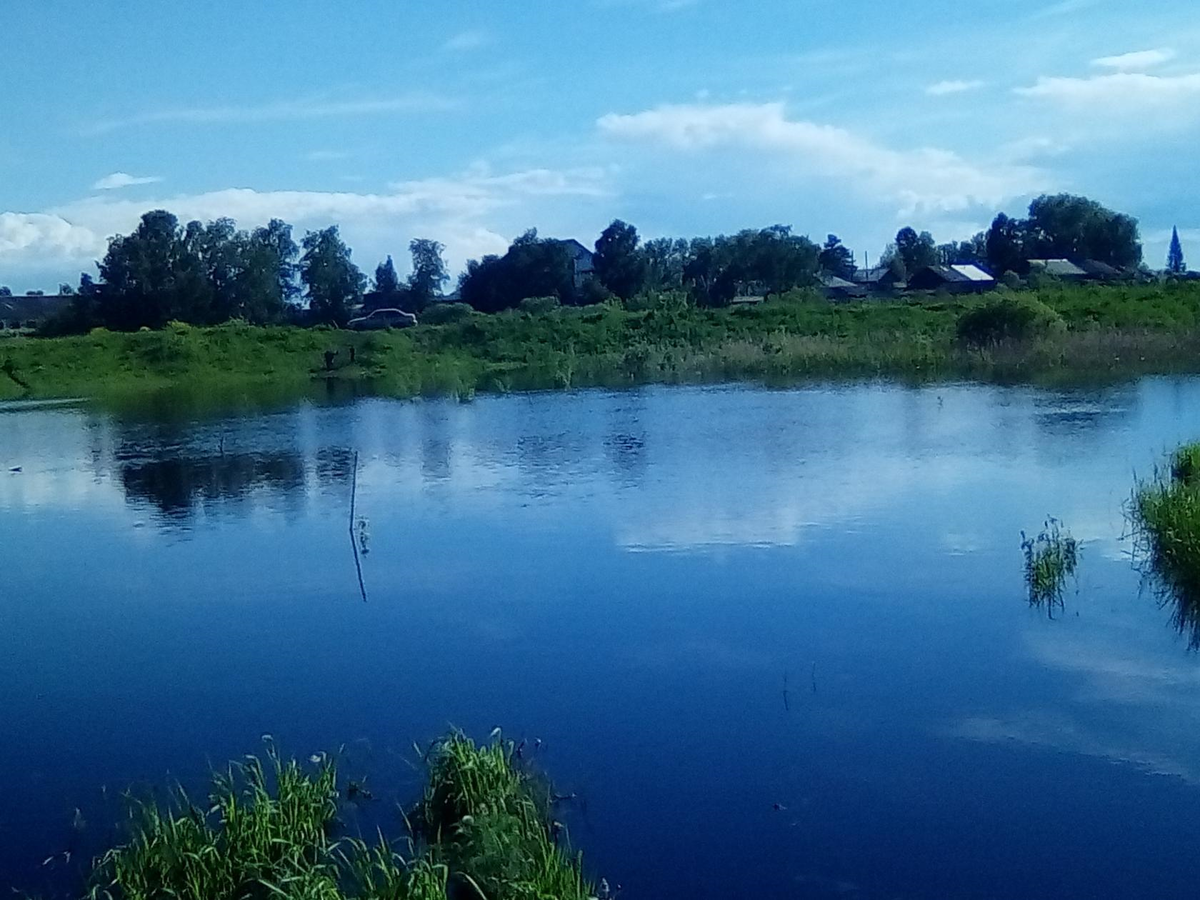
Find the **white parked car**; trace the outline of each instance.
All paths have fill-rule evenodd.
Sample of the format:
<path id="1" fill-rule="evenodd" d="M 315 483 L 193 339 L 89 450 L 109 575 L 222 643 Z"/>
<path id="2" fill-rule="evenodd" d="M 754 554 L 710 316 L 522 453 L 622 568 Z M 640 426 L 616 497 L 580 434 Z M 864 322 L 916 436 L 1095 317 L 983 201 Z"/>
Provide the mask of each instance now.
<path id="1" fill-rule="evenodd" d="M 416 314 L 397 309 L 377 309 L 365 316 L 352 319 L 347 323 L 347 327 L 354 330 L 372 330 L 390 328 L 403 328 L 416 325 L 418 321 Z"/>

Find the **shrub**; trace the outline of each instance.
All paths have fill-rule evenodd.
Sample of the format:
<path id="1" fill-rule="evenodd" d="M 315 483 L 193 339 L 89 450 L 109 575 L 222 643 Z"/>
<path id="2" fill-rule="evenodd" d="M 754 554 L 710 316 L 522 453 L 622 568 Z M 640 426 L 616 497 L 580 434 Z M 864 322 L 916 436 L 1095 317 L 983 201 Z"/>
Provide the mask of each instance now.
<path id="1" fill-rule="evenodd" d="M 1022 341 L 1066 330 L 1061 315 L 1037 299 L 1029 296 L 1004 296 L 964 313 L 959 317 L 956 327 L 957 337 L 968 346 L 982 348 L 1006 342 Z"/>
<path id="2" fill-rule="evenodd" d="M 1002 285 L 1010 290 L 1016 291 L 1021 289 L 1024 286 L 1022 280 L 1018 274 L 1010 270 L 1005 272 L 999 280 Z"/>
<path id="3" fill-rule="evenodd" d="M 683 291 L 644 291 L 625 301 L 624 306 L 628 311 L 641 312 L 653 310 L 669 310 L 682 311 L 688 306 L 689 302 L 687 293 Z"/>
<path id="4" fill-rule="evenodd" d="M 518 305 L 518 309 L 522 312 L 533 315 L 542 315 L 551 312 L 560 307 L 560 302 L 558 298 L 554 296 L 542 296 L 522 299 Z"/>
<path id="5" fill-rule="evenodd" d="M 615 295 L 596 278 L 587 278 L 580 287 L 575 298 L 576 304 L 581 306 L 592 305 L 608 302 L 617 299 Z"/>
<path id="6" fill-rule="evenodd" d="M 420 317 L 421 324 L 438 325 L 460 322 L 470 317 L 473 311 L 468 304 L 457 302 L 438 302 L 430 305 L 424 310 Z"/>

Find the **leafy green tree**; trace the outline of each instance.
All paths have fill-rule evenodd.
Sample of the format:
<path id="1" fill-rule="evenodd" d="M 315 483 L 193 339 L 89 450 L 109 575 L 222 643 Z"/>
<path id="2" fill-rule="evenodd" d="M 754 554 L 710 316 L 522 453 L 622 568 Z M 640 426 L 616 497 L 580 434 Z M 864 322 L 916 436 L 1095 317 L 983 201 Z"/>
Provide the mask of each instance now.
<path id="1" fill-rule="evenodd" d="M 985 253 L 991 271 L 998 277 L 1006 272 L 1013 272 L 1019 275 L 1027 268 L 1026 239 L 1026 229 L 1022 221 L 1012 219 L 1003 213 L 999 213 L 993 221 L 985 237 Z"/>
<path id="2" fill-rule="evenodd" d="M 680 289 L 683 285 L 683 269 L 688 258 L 689 242 L 684 239 L 661 238 L 645 242 L 642 248 L 642 254 L 646 264 L 646 286 L 653 289 L 662 290 Z"/>
<path id="3" fill-rule="evenodd" d="M 938 264 L 943 265 L 960 265 L 964 264 L 983 265 L 987 264 L 986 249 L 986 233 L 980 232 L 970 240 L 961 242 L 951 241 L 937 247 Z"/>
<path id="4" fill-rule="evenodd" d="M 1187 272 L 1187 268 L 1177 228 L 1175 227 L 1172 234 L 1167 260 L 1167 272 L 1173 274 L 1181 275 Z"/>
<path id="5" fill-rule="evenodd" d="M 613 221 L 602 233 L 595 243 L 594 267 L 596 276 L 601 284 L 622 300 L 628 300 L 644 288 L 647 275 L 647 260 L 641 253 L 639 247 L 640 240 L 636 228 L 618 219 Z"/>
<path id="6" fill-rule="evenodd" d="M 374 291 L 384 295 L 392 295 L 398 293 L 400 285 L 399 279 L 394 264 L 392 256 L 388 255 L 385 261 L 379 264 L 375 269 L 374 282 Z"/>
<path id="7" fill-rule="evenodd" d="M 727 306 L 737 294 L 738 274 L 734 263 L 731 244 L 728 238 L 723 236 L 717 239 L 709 238 L 694 238 L 689 245 L 688 256 L 683 268 L 683 283 L 688 288 L 694 302 L 699 306 L 714 307 Z"/>
<path id="8" fill-rule="evenodd" d="M 566 247 L 557 241 L 539 238 L 536 229 L 532 229 L 513 242 L 504 256 L 489 255 L 478 261 L 471 260 L 460 278 L 459 286 L 463 300 L 480 312 L 494 312 L 517 307 L 521 300 L 531 297 L 556 297 L 563 303 L 575 303 L 577 298 L 572 261 Z"/>
<path id="9" fill-rule="evenodd" d="M 299 248 L 293 239 L 291 226 L 279 219 L 272 219 L 268 224 L 238 238 L 242 256 L 238 288 L 238 314 L 250 322 L 263 323 L 278 320 L 299 295 L 300 289 L 297 283 Z"/>
<path id="10" fill-rule="evenodd" d="M 420 311 L 442 294 L 444 285 L 450 280 L 443 254 L 445 249 L 444 245 L 434 240 L 417 238 L 411 241 L 409 247 L 412 258 L 412 271 L 408 280 L 410 299 L 415 311 Z"/>
<path id="11" fill-rule="evenodd" d="M 210 308 L 212 292 L 203 275 L 200 263 L 194 252 L 198 237 L 197 228 L 183 229 L 175 216 L 163 209 L 145 213 L 136 229 L 131 235 L 111 237 L 106 255 L 99 265 L 101 281 L 98 310 L 103 325 L 120 330 L 135 330 L 141 327 L 161 328 L 170 320 L 204 321 Z"/>
<path id="12" fill-rule="evenodd" d="M 903 263 L 909 277 L 926 267 L 938 264 L 938 253 L 934 239 L 929 232 L 917 233 L 912 227 L 905 227 L 898 232 L 895 241 L 896 253 Z"/>
<path id="13" fill-rule="evenodd" d="M 10 287 L 6 286 L 0 286 L 0 297 L 12 297 L 13 293 Z"/>
<path id="14" fill-rule="evenodd" d="M 321 230 L 307 233 L 302 242 L 304 252 L 300 260 L 300 277 L 307 290 L 310 311 L 316 321 L 344 326 L 349 318 L 351 309 L 360 302 L 367 280 L 351 259 L 351 251 L 340 238 L 338 226 L 334 225 Z"/>
<path id="15" fill-rule="evenodd" d="M 817 260 L 822 271 L 829 275 L 847 280 L 853 277 L 857 269 L 855 264 L 854 255 L 841 241 L 835 234 L 829 234 Z"/>
<path id="16" fill-rule="evenodd" d="M 735 236 L 733 243 L 733 265 L 735 273 L 744 284 L 752 284 L 767 297 L 773 294 L 780 294 L 797 287 L 810 285 L 815 282 L 820 249 L 805 236 L 792 235 L 790 226 L 776 225 L 757 231 L 744 231 Z"/>
<path id="17" fill-rule="evenodd" d="M 1119 268 L 1135 268 L 1143 260 L 1137 219 L 1117 213 L 1086 197 L 1066 194 L 1040 196 L 1031 203 L 1025 226 L 1032 258 L 1094 259 Z"/>

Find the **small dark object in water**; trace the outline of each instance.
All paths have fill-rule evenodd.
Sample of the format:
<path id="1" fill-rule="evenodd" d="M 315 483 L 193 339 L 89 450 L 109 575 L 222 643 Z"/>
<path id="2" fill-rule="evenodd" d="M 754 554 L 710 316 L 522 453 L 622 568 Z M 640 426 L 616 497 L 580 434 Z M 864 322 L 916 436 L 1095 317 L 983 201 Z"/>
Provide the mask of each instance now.
<path id="1" fill-rule="evenodd" d="M 14 466 L 16 467 L 12 467 L 9 471 L 12 473 L 19 473 L 23 470 L 21 466 Z"/>
<path id="2" fill-rule="evenodd" d="M 578 800 L 578 796 L 575 792 L 568 794 L 554 794 L 552 799 L 555 804 L 563 803 Z"/>
<path id="3" fill-rule="evenodd" d="M 354 781 L 350 781 L 347 787 L 347 798 L 354 803 L 360 800 L 366 801 L 370 801 L 374 800 L 373 794 L 362 785 Z"/>
<path id="4" fill-rule="evenodd" d="M 779 803 L 773 803 L 772 807 L 774 811 L 786 811 L 787 807 L 786 807 Z"/>

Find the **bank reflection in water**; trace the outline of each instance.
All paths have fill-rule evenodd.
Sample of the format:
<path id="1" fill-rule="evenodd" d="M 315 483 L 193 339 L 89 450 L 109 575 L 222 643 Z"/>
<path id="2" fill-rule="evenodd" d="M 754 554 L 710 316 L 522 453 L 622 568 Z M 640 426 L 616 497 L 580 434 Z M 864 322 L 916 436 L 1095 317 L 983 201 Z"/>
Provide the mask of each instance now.
<path id="1" fill-rule="evenodd" d="M 264 492 L 275 500 L 294 507 L 305 486 L 305 465 L 299 454 L 284 452 L 267 453 L 231 453 L 202 456 L 185 455 L 143 460 L 126 460 L 118 463 L 120 483 L 130 504 L 150 503 L 167 520 L 177 523 L 190 518 L 198 511 L 210 512 L 220 505 L 242 503 L 254 492 Z"/>

